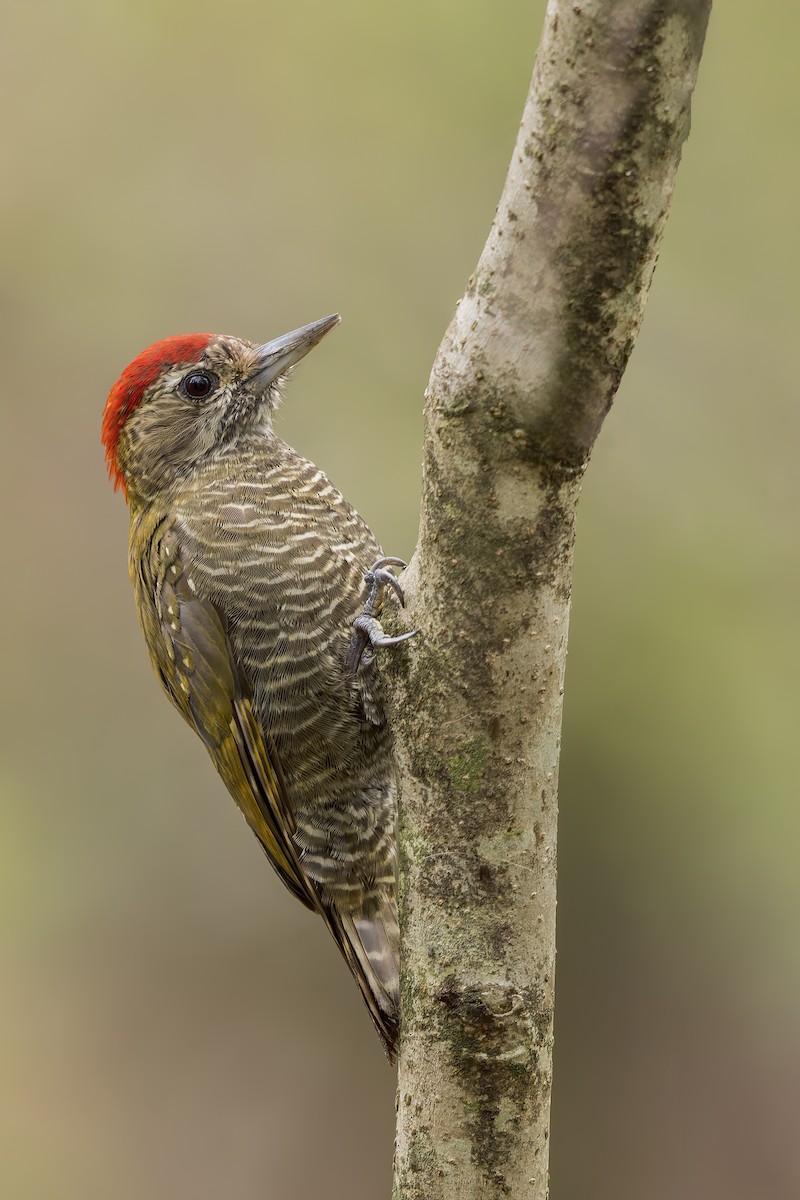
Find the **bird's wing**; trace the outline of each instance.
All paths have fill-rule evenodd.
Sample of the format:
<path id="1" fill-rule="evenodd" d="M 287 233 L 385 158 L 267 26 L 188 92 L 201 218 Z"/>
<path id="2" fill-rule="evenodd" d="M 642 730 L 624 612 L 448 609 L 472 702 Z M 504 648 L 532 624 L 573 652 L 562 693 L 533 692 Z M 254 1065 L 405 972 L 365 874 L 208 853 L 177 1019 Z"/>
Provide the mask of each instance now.
<path id="1" fill-rule="evenodd" d="M 277 753 L 255 718 L 248 686 L 236 663 L 226 631 L 225 618 L 213 602 L 197 594 L 193 580 L 183 564 L 177 539 L 167 538 L 168 566 L 156 583 L 152 619 L 143 621 L 151 656 L 165 690 L 205 744 L 218 771 L 283 882 L 305 905 L 320 912 L 319 898 L 300 866 L 299 853 L 292 838 L 295 826 Z"/>
<path id="2" fill-rule="evenodd" d="M 295 826 L 276 749 L 265 737 L 254 715 L 246 682 L 238 668 L 227 636 L 224 618 L 215 604 L 192 591 L 191 575 L 184 571 L 178 548 L 173 546 L 166 575 L 156 594 L 155 620 L 145 632 L 156 668 L 167 693 L 204 742 L 222 778 L 283 882 L 301 901 L 321 915 L 340 948 L 358 984 L 374 1024 L 390 1060 L 394 1061 L 397 1033 L 396 996 L 390 994 L 370 958 L 379 922 L 355 919 L 323 901 L 301 868 L 299 853 L 292 837 Z M 394 961 L 388 941 L 378 957 L 389 965 Z"/>

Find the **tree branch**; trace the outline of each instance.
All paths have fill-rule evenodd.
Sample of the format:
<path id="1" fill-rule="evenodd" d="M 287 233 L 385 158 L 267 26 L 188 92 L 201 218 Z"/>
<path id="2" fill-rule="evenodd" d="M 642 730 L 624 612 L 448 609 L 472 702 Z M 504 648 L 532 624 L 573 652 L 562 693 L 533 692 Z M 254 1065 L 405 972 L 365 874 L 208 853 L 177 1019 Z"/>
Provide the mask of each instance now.
<path id="1" fill-rule="evenodd" d="M 504 1197 L 544 1200 L 546 1196 L 554 991 L 557 779 L 575 514 L 581 476 L 638 332 L 673 188 L 711 0 L 550 0 L 531 86 L 502 197 L 484 252 L 439 350 L 427 393 L 420 541 L 405 579 L 409 622 L 423 632 L 388 670 L 401 779 L 399 842 L 403 934 L 402 1019 L 395 1182 L 396 1200 Z"/>

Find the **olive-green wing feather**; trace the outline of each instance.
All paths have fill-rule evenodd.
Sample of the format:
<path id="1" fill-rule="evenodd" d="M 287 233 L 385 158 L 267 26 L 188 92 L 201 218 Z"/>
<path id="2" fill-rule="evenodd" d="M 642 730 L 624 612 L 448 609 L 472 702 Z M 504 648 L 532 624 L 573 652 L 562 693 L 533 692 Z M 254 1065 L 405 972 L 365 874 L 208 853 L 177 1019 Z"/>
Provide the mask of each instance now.
<path id="1" fill-rule="evenodd" d="M 150 653 L 166 692 L 204 742 L 218 771 L 283 882 L 303 903 L 319 911 L 319 899 L 299 866 L 299 852 L 292 839 L 295 825 L 276 753 L 268 743 L 255 718 L 248 687 L 234 659 L 222 615 L 212 602 L 197 595 L 180 559 L 178 546 L 172 541 L 169 566 L 156 591 L 155 620 L 144 627 Z"/>

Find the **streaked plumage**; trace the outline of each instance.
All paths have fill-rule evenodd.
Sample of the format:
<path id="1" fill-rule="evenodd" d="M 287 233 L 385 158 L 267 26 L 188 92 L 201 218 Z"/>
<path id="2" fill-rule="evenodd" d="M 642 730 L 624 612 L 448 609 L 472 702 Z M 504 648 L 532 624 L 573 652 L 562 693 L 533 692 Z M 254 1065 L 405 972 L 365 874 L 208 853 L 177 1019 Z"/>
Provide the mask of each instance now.
<path id="1" fill-rule="evenodd" d="M 370 530 L 324 474 L 275 435 L 270 425 L 277 381 L 335 322 L 328 320 L 261 348 L 230 338 L 208 338 L 199 351 L 197 339 L 170 339 L 160 361 L 157 346 L 131 366 L 110 395 L 103 432 L 110 466 L 126 490 L 131 508 L 130 567 L 141 622 L 153 666 L 167 694 L 203 740 L 219 773 L 284 883 L 300 900 L 323 916 L 356 978 L 391 1058 L 396 1036 L 398 934 L 395 897 L 394 776 L 391 745 L 374 665 L 361 663 L 353 674 L 344 669 L 353 627 L 366 599 L 364 575 L 382 552 Z M 198 402 L 184 393 L 198 373 L 218 381 L 212 394 Z M 299 348 L 286 340 L 304 334 Z M 264 365 L 271 352 L 276 374 Z"/>

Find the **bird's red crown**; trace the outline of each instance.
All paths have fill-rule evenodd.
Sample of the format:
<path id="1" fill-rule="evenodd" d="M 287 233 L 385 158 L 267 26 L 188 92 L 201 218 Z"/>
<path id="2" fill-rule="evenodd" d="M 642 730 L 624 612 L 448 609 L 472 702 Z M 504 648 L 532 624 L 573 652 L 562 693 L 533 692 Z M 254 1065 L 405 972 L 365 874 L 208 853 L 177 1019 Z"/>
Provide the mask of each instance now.
<path id="1" fill-rule="evenodd" d="M 145 393 L 165 368 L 191 364 L 197 361 L 207 346 L 213 335 L 206 333 L 173 336 L 151 345 L 127 366 L 109 393 L 104 412 L 102 427 L 102 438 L 110 477 L 113 481 L 115 490 L 120 487 L 125 488 L 117 457 L 117 450 L 120 434 L 128 418 L 141 401 Z"/>

